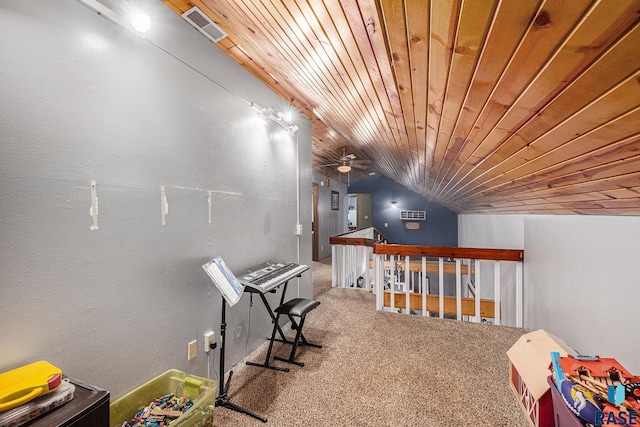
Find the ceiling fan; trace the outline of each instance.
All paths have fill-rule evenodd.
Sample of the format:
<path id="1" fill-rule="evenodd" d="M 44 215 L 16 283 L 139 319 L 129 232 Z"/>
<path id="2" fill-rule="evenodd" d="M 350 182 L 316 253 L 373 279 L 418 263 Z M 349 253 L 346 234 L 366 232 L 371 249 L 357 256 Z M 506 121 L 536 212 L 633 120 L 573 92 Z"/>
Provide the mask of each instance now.
<path id="1" fill-rule="evenodd" d="M 333 163 L 322 165 L 323 166 L 337 166 L 337 170 L 342 173 L 347 173 L 353 168 L 363 169 L 367 169 L 370 162 L 370 160 L 358 160 L 354 154 L 346 154 L 347 150 L 345 146 L 342 150 L 342 156 L 339 158 L 338 163 Z"/>

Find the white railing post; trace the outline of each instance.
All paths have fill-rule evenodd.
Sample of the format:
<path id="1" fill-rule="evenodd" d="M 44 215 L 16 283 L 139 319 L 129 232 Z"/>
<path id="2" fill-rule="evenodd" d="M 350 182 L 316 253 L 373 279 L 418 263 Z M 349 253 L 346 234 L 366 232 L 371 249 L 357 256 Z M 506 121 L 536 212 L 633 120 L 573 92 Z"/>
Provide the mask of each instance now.
<path id="1" fill-rule="evenodd" d="M 343 245 L 339 245 L 338 248 L 338 253 L 339 259 L 338 266 L 337 279 L 336 286 L 343 286 L 344 276 L 344 261 L 345 263 L 344 257 L 345 253 Z"/>
<path id="2" fill-rule="evenodd" d="M 464 260 L 463 265 L 467 266 L 466 267 L 466 274 L 463 275 L 464 281 L 463 279 L 463 284 L 467 284 L 463 288 L 465 295 L 464 295 L 467 299 L 470 295 L 470 287 L 472 286 L 471 273 L 471 260 L 472 259 L 468 258 Z M 469 316 L 463 316 L 463 320 L 467 321 L 471 320 Z M 473 291 L 475 296 L 475 288 Z"/>
<path id="3" fill-rule="evenodd" d="M 456 260 L 456 312 L 457 320 L 462 320 L 462 302 L 461 297 L 462 289 L 461 284 L 462 280 L 461 275 L 461 260 L 457 258 Z"/>
<path id="4" fill-rule="evenodd" d="M 390 307 L 392 311 L 395 311 L 395 301 L 394 297 L 395 293 L 395 259 L 394 255 L 391 255 L 390 258 Z"/>
<path id="5" fill-rule="evenodd" d="M 480 260 L 475 260 L 475 284 L 474 282 L 475 290 L 475 314 L 474 321 L 480 323 L 481 321 L 480 301 L 481 297 L 481 285 L 480 264 Z"/>
<path id="6" fill-rule="evenodd" d="M 405 258 L 405 283 L 404 287 L 406 299 L 405 300 L 405 314 L 411 314 L 410 301 L 410 294 L 412 290 L 411 283 L 412 276 L 410 269 L 410 256 L 406 255 Z"/>
<path id="7" fill-rule="evenodd" d="M 444 318 L 444 260 L 441 256 L 439 259 L 439 318 Z"/>
<path id="8" fill-rule="evenodd" d="M 338 264 L 339 260 L 338 253 L 338 249 L 337 245 L 332 245 L 331 252 L 332 250 L 332 287 L 336 287 L 337 278 L 338 270 Z"/>
<path id="9" fill-rule="evenodd" d="M 355 288 L 357 286 L 358 268 L 357 258 L 358 250 L 358 246 L 354 246 L 352 245 L 350 246 L 351 250 L 351 279 L 350 286 Z"/>
<path id="10" fill-rule="evenodd" d="M 363 261 L 365 269 L 365 274 L 364 276 L 365 284 L 364 288 L 368 290 L 371 289 L 370 276 L 370 263 L 372 252 L 372 248 L 370 247 L 366 247 L 364 253 L 363 257 Z"/>
<path id="11" fill-rule="evenodd" d="M 340 259 L 339 264 L 338 281 L 337 286 L 344 286 L 345 269 L 345 254 L 346 256 L 345 246 L 341 245 L 340 245 L 339 249 Z"/>
<path id="12" fill-rule="evenodd" d="M 376 294 L 376 306 L 377 310 L 383 310 L 384 294 L 384 262 L 381 255 L 373 255 L 374 265 L 374 287 Z"/>
<path id="13" fill-rule="evenodd" d="M 523 326 L 523 277 L 523 262 L 517 262 L 516 265 L 516 327 L 522 328 Z"/>
<path id="14" fill-rule="evenodd" d="M 500 261 L 494 261 L 494 325 L 500 325 L 500 299 L 501 293 L 500 286 L 501 284 Z"/>
<path id="15" fill-rule="evenodd" d="M 428 316 L 427 305 L 427 294 L 428 290 L 426 285 L 427 283 L 427 260 L 426 256 L 423 256 L 422 259 L 421 283 L 422 301 L 422 316 Z"/>

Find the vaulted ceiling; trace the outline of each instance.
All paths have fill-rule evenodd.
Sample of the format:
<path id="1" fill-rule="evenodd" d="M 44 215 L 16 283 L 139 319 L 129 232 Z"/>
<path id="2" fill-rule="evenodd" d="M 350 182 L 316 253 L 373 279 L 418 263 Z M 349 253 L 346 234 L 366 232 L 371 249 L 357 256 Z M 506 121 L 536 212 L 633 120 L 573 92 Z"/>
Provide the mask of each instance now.
<path id="1" fill-rule="evenodd" d="M 462 213 L 512 213 L 640 215 L 640 0 L 162 0 L 178 14 L 196 5 L 229 35 L 217 45 L 313 121 L 313 169 L 346 183 L 368 178 L 372 172 L 386 176 L 429 199 Z M 343 146 L 358 159 L 371 161 L 366 169 L 352 169 L 348 176 L 327 165 L 338 163 Z"/>

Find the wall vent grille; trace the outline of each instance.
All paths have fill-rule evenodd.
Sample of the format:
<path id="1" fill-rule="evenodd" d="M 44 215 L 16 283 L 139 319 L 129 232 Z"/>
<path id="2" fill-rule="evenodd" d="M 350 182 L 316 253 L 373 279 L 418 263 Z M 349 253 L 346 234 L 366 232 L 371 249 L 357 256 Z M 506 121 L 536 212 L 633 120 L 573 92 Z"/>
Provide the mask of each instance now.
<path id="1" fill-rule="evenodd" d="M 216 43 L 226 37 L 227 37 L 227 33 L 216 24 L 204 13 L 197 7 L 195 6 L 182 14 L 181 16 L 190 23 L 206 37 Z"/>
<path id="2" fill-rule="evenodd" d="M 403 220 L 426 220 L 426 210 L 401 210 L 400 213 L 400 219 Z"/>

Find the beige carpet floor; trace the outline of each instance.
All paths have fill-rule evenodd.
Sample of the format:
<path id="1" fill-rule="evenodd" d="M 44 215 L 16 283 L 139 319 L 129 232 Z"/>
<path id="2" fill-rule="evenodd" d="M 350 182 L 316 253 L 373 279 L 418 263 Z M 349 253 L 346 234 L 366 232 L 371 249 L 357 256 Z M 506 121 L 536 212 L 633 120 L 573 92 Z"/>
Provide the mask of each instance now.
<path id="1" fill-rule="evenodd" d="M 306 364 L 303 368 L 276 361 L 270 363 L 292 368 L 289 373 L 280 372 L 245 365 L 244 360 L 235 366 L 229 394 L 230 401 L 267 417 L 270 426 L 431 426 L 435 427 L 462 426 L 528 426 L 527 422 L 508 383 L 508 360 L 505 353 L 523 333 L 522 329 L 375 311 L 375 295 L 360 289 L 331 288 L 331 268 L 329 259 L 313 265 L 314 297 L 322 302 L 320 306 L 308 315 L 304 333 L 308 340 L 322 344 L 324 348 L 301 347 L 296 358 Z M 215 426 L 251 426 L 262 425 L 261 421 L 219 406 L 215 411 Z M 267 341 L 245 359 L 260 362 L 264 360 L 268 346 Z M 274 350 L 277 355 L 287 357 L 290 346 L 276 342 Z M 284 332 L 293 337 L 293 333 L 287 325 Z"/>

